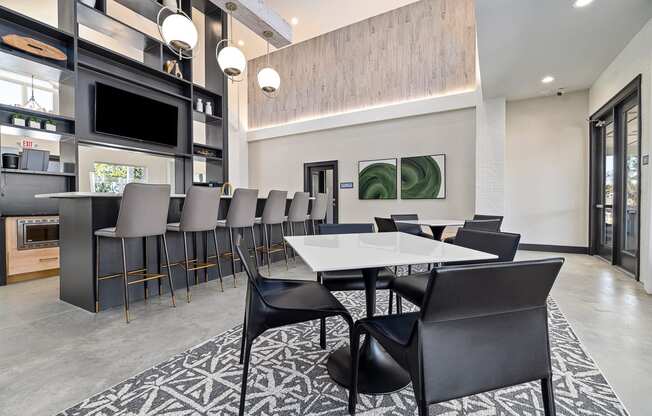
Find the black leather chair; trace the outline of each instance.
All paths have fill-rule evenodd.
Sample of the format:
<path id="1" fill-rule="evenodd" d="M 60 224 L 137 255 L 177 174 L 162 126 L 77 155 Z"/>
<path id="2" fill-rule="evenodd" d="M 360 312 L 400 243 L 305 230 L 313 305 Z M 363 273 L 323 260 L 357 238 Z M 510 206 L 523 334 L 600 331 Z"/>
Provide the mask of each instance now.
<path id="1" fill-rule="evenodd" d="M 519 234 L 499 232 L 489 232 L 460 228 L 457 233 L 455 245 L 490 253 L 499 257 L 493 260 L 486 260 L 471 262 L 453 262 L 445 264 L 448 266 L 453 265 L 501 262 L 512 262 L 517 251 L 520 238 Z M 428 283 L 429 273 L 420 273 L 395 279 L 392 283 L 391 289 L 414 304 L 418 306 L 422 305 L 423 300 Z"/>
<path id="2" fill-rule="evenodd" d="M 365 291 L 364 279 L 361 270 L 355 270 L 344 270 L 324 272 L 318 273 L 317 277 L 319 282 L 331 291 Z M 319 224 L 318 228 L 321 235 L 336 234 L 373 233 L 374 231 L 373 224 L 357 223 L 359 224 Z M 379 271 L 376 287 L 377 290 L 389 290 L 392 281 L 395 277 L 394 273 L 387 269 L 383 269 Z M 326 348 L 326 328 L 325 319 L 321 319 L 320 344 L 322 348 Z M 389 314 L 392 313 L 394 293 L 390 290 L 389 301 Z M 402 310 L 400 300 L 397 300 L 397 311 L 399 314 Z"/>
<path id="3" fill-rule="evenodd" d="M 398 231 L 407 233 L 426 238 L 432 239 L 434 237 L 431 235 L 423 232 L 421 226 L 416 224 L 404 223 L 400 222 L 401 220 L 408 221 L 414 221 L 418 220 L 418 214 L 393 214 L 389 217 L 395 222 Z"/>
<path id="4" fill-rule="evenodd" d="M 547 298 L 564 260 L 559 258 L 526 262 L 445 267 L 433 269 L 424 303 L 420 312 L 367 318 L 356 322 L 351 350 L 353 371 L 349 399 L 349 413 L 355 414 L 357 395 L 358 344 L 361 333 L 374 337 L 393 358 L 410 374 L 419 415 L 428 415 L 428 405 L 540 379 L 545 416 L 555 416 L 555 409 L 547 318 Z"/>
<path id="5" fill-rule="evenodd" d="M 395 222 L 391 218 L 387 218 L 375 217 L 375 222 L 377 226 L 378 232 L 397 232 L 399 231 L 397 226 Z"/>
<path id="6" fill-rule="evenodd" d="M 475 214 L 472 220 L 466 220 L 463 227 L 465 228 L 484 231 L 499 232 L 502 225 L 503 220 L 504 216 L 490 215 L 485 215 Z M 455 237 L 449 237 L 445 239 L 444 238 L 444 242 L 454 244 L 455 240 Z"/>
<path id="7" fill-rule="evenodd" d="M 494 215 L 488 215 L 476 214 L 473 216 L 473 220 L 499 220 L 498 228 L 499 229 L 495 231 L 500 231 L 500 227 L 502 226 L 502 221 L 503 223 L 504 216 Z"/>
<path id="8" fill-rule="evenodd" d="M 293 280 L 269 279 L 264 278 L 252 262 L 249 249 L 244 239 L 238 235 L 236 245 L 237 251 L 248 278 L 247 296 L 245 310 L 245 320 L 243 328 L 241 354 L 240 361 L 244 361 L 239 414 L 244 415 L 245 400 L 250 356 L 253 341 L 260 335 L 268 329 L 327 317 L 338 316 L 342 317 L 349 326 L 351 335 L 353 330 L 353 321 L 349 313 L 341 303 L 324 287 L 316 282 Z"/>

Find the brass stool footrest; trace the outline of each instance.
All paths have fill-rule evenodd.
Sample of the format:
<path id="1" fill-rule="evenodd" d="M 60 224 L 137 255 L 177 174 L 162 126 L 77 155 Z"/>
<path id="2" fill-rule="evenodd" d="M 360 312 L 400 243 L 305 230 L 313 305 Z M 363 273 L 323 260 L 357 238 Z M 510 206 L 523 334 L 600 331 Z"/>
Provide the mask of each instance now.
<path id="1" fill-rule="evenodd" d="M 97 280 L 106 280 L 124 276 L 123 275 L 123 273 L 116 273 L 116 274 L 101 276 L 97 277 Z M 132 270 L 127 272 L 128 275 L 137 275 L 147 270 L 145 268 L 141 268 L 141 269 Z"/>
<path id="2" fill-rule="evenodd" d="M 187 268 L 188 271 L 192 271 L 196 270 L 205 269 L 217 266 L 217 264 L 215 263 L 201 263 L 195 262 L 194 265 L 194 267 Z"/>
<path id="3" fill-rule="evenodd" d="M 139 276 L 144 276 L 144 278 L 137 280 L 129 282 L 128 281 L 128 285 L 136 284 L 145 282 L 151 280 L 160 279 L 168 276 L 164 274 L 151 274 L 143 273 L 141 274 L 132 274 L 130 275 Z"/>

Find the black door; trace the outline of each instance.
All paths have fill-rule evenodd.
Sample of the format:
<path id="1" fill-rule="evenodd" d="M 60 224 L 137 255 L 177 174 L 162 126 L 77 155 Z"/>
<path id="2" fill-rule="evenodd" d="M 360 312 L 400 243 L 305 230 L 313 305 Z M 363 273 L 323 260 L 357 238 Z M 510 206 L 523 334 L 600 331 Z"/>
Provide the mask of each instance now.
<path id="1" fill-rule="evenodd" d="M 338 223 L 338 202 L 339 198 L 338 191 L 338 161 L 325 161 L 323 162 L 313 162 L 304 164 L 304 191 L 309 192 L 311 196 L 315 196 L 318 192 L 327 194 L 332 202 L 327 211 L 326 223 Z"/>
<path id="2" fill-rule="evenodd" d="M 615 168 L 614 170 L 615 147 L 614 122 L 611 114 L 600 121 L 597 126 L 597 164 L 598 198 L 595 205 L 595 212 L 597 216 L 598 227 L 597 230 L 597 254 L 611 262 L 613 258 L 614 232 L 614 196 Z"/>

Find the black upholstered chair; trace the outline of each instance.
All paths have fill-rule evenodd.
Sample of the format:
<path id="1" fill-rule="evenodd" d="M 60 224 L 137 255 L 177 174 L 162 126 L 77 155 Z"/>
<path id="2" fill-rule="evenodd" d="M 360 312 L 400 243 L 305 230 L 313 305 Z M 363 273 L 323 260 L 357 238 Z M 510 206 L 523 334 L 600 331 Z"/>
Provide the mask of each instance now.
<path id="1" fill-rule="evenodd" d="M 349 326 L 351 335 L 353 330 L 353 321 L 349 313 L 341 303 L 324 287 L 316 282 L 294 280 L 266 279 L 261 275 L 249 256 L 249 248 L 242 237 L 238 236 L 236 242 L 236 250 L 241 259 L 248 278 L 245 318 L 243 329 L 240 361 L 244 363 L 241 391 L 239 414 L 244 415 L 245 400 L 251 349 L 255 339 L 268 329 L 327 317 L 338 316 L 342 317 Z"/>
<path id="2" fill-rule="evenodd" d="M 357 269 L 353 270 L 344 270 L 324 272 L 318 273 L 317 277 L 321 284 L 331 291 L 365 291 L 365 285 L 361 270 Z M 336 234 L 374 233 L 373 224 L 367 223 L 359 223 L 355 224 L 319 224 L 319 233 L 323 235 Z M 379 271 L 376 286 L 376 290 L 389 290 L 392 281 L 396 275 L 386 268 Z M 326 326 L 325 317 L 321 321 L 320 344 L 322 348 L 326 348 Z M 390 289 L 389 300 L 389 314 L 392 314 L 393 302 L 393 293 Z M 400 299 L 397 299 L 397 311 L 400 313 L 402 309 Z"/>
<path id="3" fill-rule="evenodd" d="M 495 231 L 500 231 L 500 227 L 502 226 L 502 221 L 503 223 L 504 216 L 494 215 L 490 215 L 476 214 L 473 216 L 473 220 L 499 220 L 498 228 L 499 229 Z"/>
<path id="4" fill-rule="evenodd" d="M 475 214 L 472 220 L 466 220 L 462 228 L 485 231 L 495 232 L 499 232 L 501 228 L 504 216 L 492 215 L 487 215 Z M 444 238 L 444 242 L 454 244 L 455 240 L 455 237 L 449 237 L 445 239 Z"/>
<path id="5" fill-rule="evenodd" d="M 389 217 L 395 222 L 398 231 L 407 233 L 426 238 L 433 238 L 433 236 L 429 234 L 423 232 L 421 226 L 416 224 L 404 223 L 400 222 L 401 220 L 406 221 L 414 221 L 418 220 L 418 214 L 393 214 Z"/>
<path id="6" fill-rule="evenodd" d="M 457 233 L 455 245 L 464 247 L 496 255 L 499 258 L 492 260 L 486 260 L 471 262 L 446 263 L 446 266 L 477 263 L 506 262 L 512 262 L 517 251 L 520 238 L 519 234 L 499 232 L 489 232 L 460 228 Z M 391 288 L 397 294 L 407 299 L 414 304 L 418 306 L 422 305 L 423 300 L 428 283 L 429 273 L 420 273 L 395 279 L 392 283 Z"/>
<path id="7" fill-rule="evenodd" d="M 399 231 L 397 226 L 393 219 L 389 218 L 374 217 L 378 232 L 397 232 Z"/>
<path id="8" fill-rule="evenodd" d="M 538 380 L 541 384 L 545 416 L 555 416 L 555 409 L 547 318 L 547 298 L 563 263 L 562 258 L 525 262 L 444 267 L 432 270 L 425 301 L 420 312 L 367 318 L 356 322 L 351 350 L 353 371 L 349 399 L 349 413 L 355 414 L 357 395 L 358 344 L 361 333 L 374 337 L 393 358 L 410 374 L 419 415 L 427 416 L 429 405 L 505 387 Z"/>

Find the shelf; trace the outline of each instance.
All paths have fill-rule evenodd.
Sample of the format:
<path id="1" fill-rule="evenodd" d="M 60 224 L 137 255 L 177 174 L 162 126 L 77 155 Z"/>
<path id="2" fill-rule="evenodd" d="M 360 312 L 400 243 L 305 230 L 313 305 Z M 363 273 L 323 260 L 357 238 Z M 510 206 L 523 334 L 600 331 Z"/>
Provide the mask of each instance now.
<path id="1" fill-rule="evenodd" d="M 209 115 L 205 113 L 195 110 L 193 110 L 193 120 L 200 122 L 202 122 L 208 124 L 217 123 L 221 123 L 222 119 L 223 118 L 213 115 Z"/>
<path id="2" fill-rule="evenodd" d="M 159 12 L 163 6 L 159 3 L 155 1 L 151 0 L 114 0 L 119 4 L 152 21 L 155 23 Z"/>
<path id="3" fill-rule="evenodd" d="M 37 117 L 37 118 L 50 119 L 57 121 L 74 122 L 75 118 L 73 117 L 50 113 L 27 109 L 21 107 L 3 104 L 0 104 L 0 112 L 5 112 L 20 113 L 25 115 Z"/>
<path id="4" fill-rule="evenodd" d="M 73 139 L 76 137 L 72 134 L 63 132 L 54 132 L 43 129 L 39 129 L 28 127 L 16 126 L 9 123 L 0 123 L 0 132 L 4 134 L 28 137 L 28 138 L 54 141 L 58 141 L 62 139 Z"/>
<path id="5" fill-rule="evenodd" d="M 29 76 L 33 75 L 37 79 L 58 82 L 64 81 L 74 77 L 74 72 L 63 65 L 57 64 L 53 61 L 11 48 L 3 43 L 0 43 L 0 68 L 5 70 L 23 75 Z"/>
<path id="6" fill-rule="evenodd" d="M 54 172 L 44 171 L 34 171 L 17 169 L 1 168 L 0 171 L 4 173 L 23 174 L 38 175 L 55 176 L 74 177 L 77 175 L 74 173 Z"/>
<path id="7" fill-rule="evenodd" d="M 14 11 L 4 6 L 0 6 L 0 18 L 7 20 L 13 24 L 23 27 L 43 35 L 65 42 L 73 42 L 74 35 L 68 32 L 44 23 L 23 14 Z"/>
<path id="8" fill-rule="evenodd" d="M 222 97 L 221 93 L 216 92 L 201 86 L 193 83 L 192 85 L 193 89 L 197 91 L 200 95 L 212 96 L 217 97 Z"/>
<path id="9" fill-rule="evenodd" d="M 220 151 L 224 150 L 221 148 L 216 146 L 210 145 L 194 142 L 193 145 L 195 147 L 202 147 L 208 149 Z"/>

